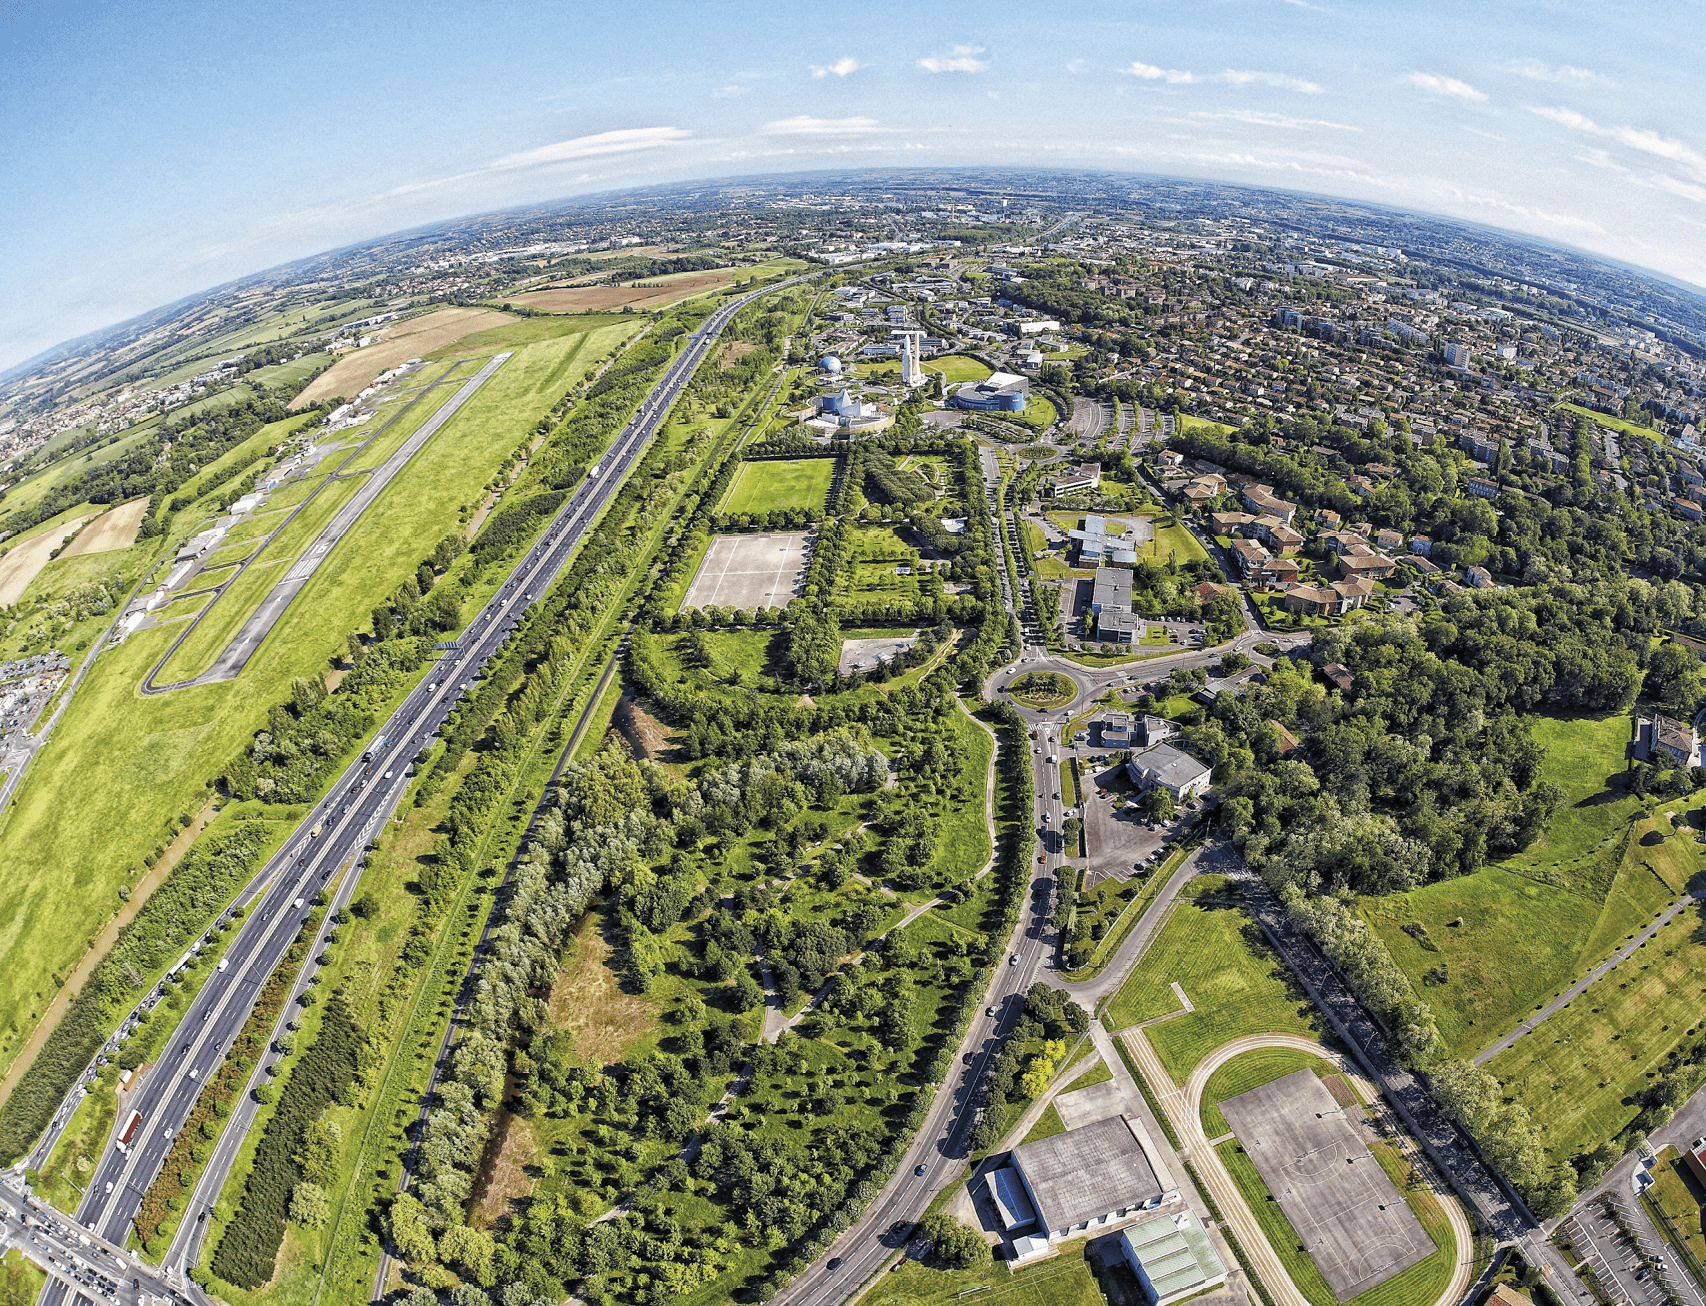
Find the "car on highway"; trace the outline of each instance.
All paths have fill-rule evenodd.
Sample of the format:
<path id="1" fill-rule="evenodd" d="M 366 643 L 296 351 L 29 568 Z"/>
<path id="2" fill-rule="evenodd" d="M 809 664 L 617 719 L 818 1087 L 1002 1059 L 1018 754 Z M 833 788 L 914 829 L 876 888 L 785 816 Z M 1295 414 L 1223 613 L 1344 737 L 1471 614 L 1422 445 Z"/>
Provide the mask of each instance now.
<path id="1" fill-rule="evenodd" d="M 1017 966 L 1019 963 L 1019 959 L 1016 954 L 1009 957 L 1009 966 Z"/>
<path id="2" fill-rule="evenodd" d="M 915 1169 L 915 1176 L 921 1176 L 927 1174 L 929 1168 L 928 1163 L 920 1163 Z M 109 1189 L 110 1192 L 110 1184 Z"/>

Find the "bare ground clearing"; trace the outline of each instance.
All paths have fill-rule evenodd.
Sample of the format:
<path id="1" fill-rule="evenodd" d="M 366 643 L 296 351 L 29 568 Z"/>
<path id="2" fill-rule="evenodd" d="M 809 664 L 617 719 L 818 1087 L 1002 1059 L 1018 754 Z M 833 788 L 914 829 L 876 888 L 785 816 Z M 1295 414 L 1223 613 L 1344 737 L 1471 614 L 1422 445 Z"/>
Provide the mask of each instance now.
<path id="1" fill-rule="evenodd" d="M 355 395 L 380 374 L 413 357 L 423 357 L 469 334 L 516 321 L 514 316 L 489 309 L 462 307 L 446 307 L 380 331 L 381 341 L 346 354 L 312 382 L 291 404 L 297 410 L 327 397 Z"/>

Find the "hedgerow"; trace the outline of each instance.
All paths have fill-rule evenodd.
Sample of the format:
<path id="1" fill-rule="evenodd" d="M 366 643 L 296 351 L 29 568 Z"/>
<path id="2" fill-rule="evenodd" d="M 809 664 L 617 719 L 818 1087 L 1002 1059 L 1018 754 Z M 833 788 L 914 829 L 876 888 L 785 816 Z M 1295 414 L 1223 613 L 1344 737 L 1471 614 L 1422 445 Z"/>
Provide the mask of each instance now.
<path id="1" fill-rule="evenodd" d="M 48 1124 L 57 1107 L 93 1059 L 121 1016 L 137 1002 L 151 981 L 185 949 L 249 876 L 268 841 L 270 824 L 249 820 L 192 847 L 132 921 L 121 929 L 112 948 L 84 986 L 0 1110 L 0 1154 L 12 1161 L 29 1148 Z"/>
<path id="2" fill-rule="evenodd" d="M 193 1190 L 214 1141 L 203 1133 L 207 1121 L 226 1119 L 255 1065 L 266 1052 L 269 1033 L 287 997 L 295 973 L 307 956 L 313 928 L 305 925 L 258 996 L 256 1004 L 217 1072 L 209 1081 L 177 1135 L 157 1177 L 145 1195 L 134 1221 L 137 1234 L 151 1255 L 163 1254 L 165 1246 L 154 1243 L 164 1232 L 161 1225 L 184 1207 L 184 1195 Z"/>
<path id="3" fill-rule="evenodd" d="M 303 1173 L 296 1158 L 304 1131 L 331 1102 L 341 1099 L 355 1080 L 364 1035 L 340 995 L 328 1000 L 318 1037 L 292 1071 L 256 1151 L 253 1165 L 244 1187 L 237 1212 L 220 1241 L 209 1268 L 220 1278 L 241 1288 L 258 1289 L 271 1280 L 292 1194 Z"/>

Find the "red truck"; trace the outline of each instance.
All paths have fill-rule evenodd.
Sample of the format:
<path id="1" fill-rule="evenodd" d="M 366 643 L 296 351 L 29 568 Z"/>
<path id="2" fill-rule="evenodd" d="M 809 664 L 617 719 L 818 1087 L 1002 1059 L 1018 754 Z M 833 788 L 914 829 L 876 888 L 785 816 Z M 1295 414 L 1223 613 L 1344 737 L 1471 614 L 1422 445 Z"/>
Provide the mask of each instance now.
<path id="1" fill-rule="evenodd" d="M 118 1150 L 125 1152 L 131 1144 L 141 1121 L 140 1111 L 133 1109 L 117 1141 Z"/>

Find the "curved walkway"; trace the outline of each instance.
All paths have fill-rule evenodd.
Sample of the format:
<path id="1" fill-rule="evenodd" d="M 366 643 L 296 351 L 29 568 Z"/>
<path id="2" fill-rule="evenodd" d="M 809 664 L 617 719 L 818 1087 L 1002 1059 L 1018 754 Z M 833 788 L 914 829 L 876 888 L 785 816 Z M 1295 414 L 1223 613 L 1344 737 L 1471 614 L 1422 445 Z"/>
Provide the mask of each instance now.
<path id="1" fill-rule="evenodd" d="M 1267 1048 L 1281 1048 L 1309 1053 L 1335 1064 L 1379 1118 L 1384 1117 L 1401 1153 L 1426 1178 L 1451 1227 L 1456 1248 L 1452 1277 L 1432 1306 L 1455 1306 L 1467 1292 L 1473 1277 L 1474 1242 L 1472 1229 L 1463 1210 L 1400 1125 L 1386 1112 L 1378 1089 L 1361 1074 L 1349 1060 L 1312 1039 L 1286 1034 L 1255 1034 L 1232 1040 L 1211 1051 L 1191 1072 L 1183 1089 L 1178 1089 L 1141 1030 L 1132 1029 L 1121 1034 L 1155 1089 L 1184 1146 L 1180 1150 L 1194 1160 L 1199 1173 L 1279 1306 L 1308 1306 L 1308 1300 L 1291 1280 L 1201 1126 L 1202 1098 L 1210 1078 L 1218 1069 L 1241 1054 Z"/>

